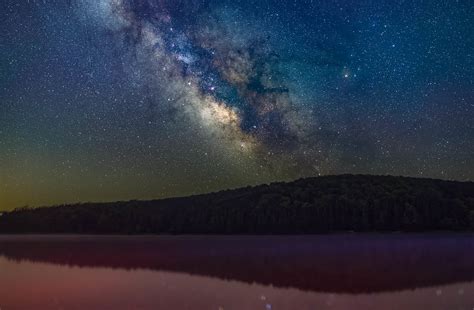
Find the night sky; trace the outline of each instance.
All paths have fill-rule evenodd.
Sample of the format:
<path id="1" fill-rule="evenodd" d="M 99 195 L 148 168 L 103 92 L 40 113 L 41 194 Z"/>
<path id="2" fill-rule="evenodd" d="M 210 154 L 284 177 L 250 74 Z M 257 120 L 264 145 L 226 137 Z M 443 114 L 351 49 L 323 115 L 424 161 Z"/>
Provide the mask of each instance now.
<path id="1" fill-rule="evenodd" d="M 27 205 L 33 206 L 82 201 L 109 201 L 179 196 L 309 176 L 345 173 L 386 174 L 461 180 L 474 180 L 474 2 L 470 0 L 428 1 L 358 0 L 334 1 L 294 0 L 2 0 L 0 4 L 0 211 Z"/>

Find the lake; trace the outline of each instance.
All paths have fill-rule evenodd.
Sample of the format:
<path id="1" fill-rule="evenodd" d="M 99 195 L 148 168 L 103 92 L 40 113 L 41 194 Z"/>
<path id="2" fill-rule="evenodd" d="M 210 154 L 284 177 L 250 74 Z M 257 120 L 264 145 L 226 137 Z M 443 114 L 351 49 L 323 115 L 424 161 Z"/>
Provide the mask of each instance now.
<path id="1" fill-rule="evenodd" d="M 0 309 L 215 309 L 260 309 L 264 310 L 297 309 L 474 309 L 474 234 L 343 234 L 339 235 L 298 236 L 40 236 L 33 235 L 15 236 L 6 235 L 0 236 Z"/>

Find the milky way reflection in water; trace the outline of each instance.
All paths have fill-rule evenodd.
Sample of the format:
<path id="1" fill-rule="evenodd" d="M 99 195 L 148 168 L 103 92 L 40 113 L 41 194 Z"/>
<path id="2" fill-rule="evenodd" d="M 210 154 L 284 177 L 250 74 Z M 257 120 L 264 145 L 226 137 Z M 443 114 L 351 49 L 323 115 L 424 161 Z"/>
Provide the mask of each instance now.
<path id="1" fill-rule="evenodd" d="M 474 302 L 474 235 L 339 235 L 334 236 L 284 236 L 204 237 L 199 236 L 179 237 L 34 236 L 0 236 L 0 309 L 265 309 L 473 309 Z"/>

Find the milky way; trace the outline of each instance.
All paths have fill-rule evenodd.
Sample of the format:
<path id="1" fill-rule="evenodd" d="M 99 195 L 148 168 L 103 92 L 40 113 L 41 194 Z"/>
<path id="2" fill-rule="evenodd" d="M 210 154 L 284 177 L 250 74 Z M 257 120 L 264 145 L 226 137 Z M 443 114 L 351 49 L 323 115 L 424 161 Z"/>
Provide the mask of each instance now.
<path id="1" fill-rule="evenodd" d="M 106 0 L 101 2 L 84 2 L 82 9 L 98 13 L 98 22 L 103 24 L 128 48 L 136 61 L 128 60 L 127 66 L 146 68 L 145 83 L 160 95 L 156 104 L 170 105 L 188 117 L 187 122 L 193 122 L 211 138 L 233 153 L 238 152 L 250 156 L 263 165 L 271 165 L 275 159 L 292 161 L 294 169 L 301 169 L 307 165 L 318 167 L 319 153 L 310 152 L 306 147 L 302 153 L 308 133 L 314 125 L 309 118 L 303 117 L 305 112 L 293 102 L 289 89 L 279 72 L 280 58 L 262 33 L 245 34 L 235 31 L 233 24 L 225 22 L 209 5 L 194 1 L 130 1 Z M 317 149 L 314 140 L 310 150 Z"/>
<path id="2" fill-rule="evenodd" d="M 474 178 L 474 120 L 473 6 L 470 1 L 365 1 L 186 0 L 117 0 L 19 1 L 7 0 L 1 3 L 0 70 L 0 210 L 21 206 L 80 201 L 101 201 L 156 198 L 206 192 L 235 187 L 321 175 L 344 173 L 388 174 L 465 180 Z"/>

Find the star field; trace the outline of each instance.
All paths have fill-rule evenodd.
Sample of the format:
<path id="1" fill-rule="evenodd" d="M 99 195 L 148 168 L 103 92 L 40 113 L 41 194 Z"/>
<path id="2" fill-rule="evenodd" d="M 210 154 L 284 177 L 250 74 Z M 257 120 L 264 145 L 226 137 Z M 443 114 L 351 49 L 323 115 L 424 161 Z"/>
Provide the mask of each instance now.
<path id="1" fill-rule="evenodd" d="M 465 180 L 474 179 L 474 29 L 474 4 L 470 1 L 387 1 L 163 0 L 37 0 L 21 1 L 5 0 L 0 6 L 0 211 L 22 206 L 82 201 L 107 201 L 156 198 L 185 195 L 309 176 L 345 173 L 386 174 Z"/>

